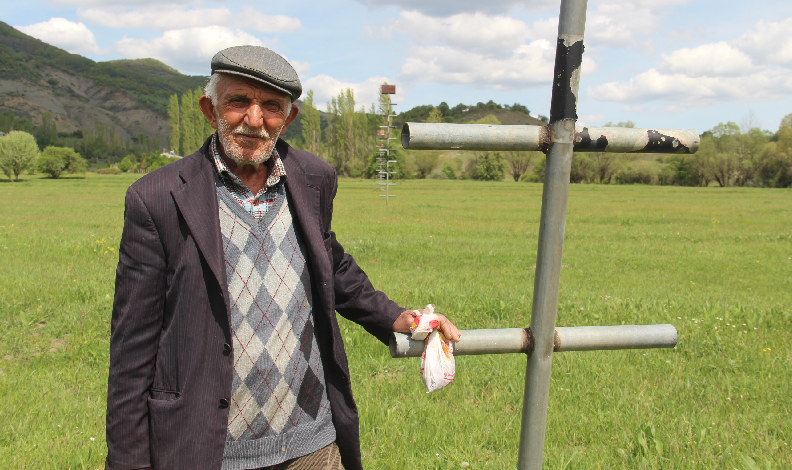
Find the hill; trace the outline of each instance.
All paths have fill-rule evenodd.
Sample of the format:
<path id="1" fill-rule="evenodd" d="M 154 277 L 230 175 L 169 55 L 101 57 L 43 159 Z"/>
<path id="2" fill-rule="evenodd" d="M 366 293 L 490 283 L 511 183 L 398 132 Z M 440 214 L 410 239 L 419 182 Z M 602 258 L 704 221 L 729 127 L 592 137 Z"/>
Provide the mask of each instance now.
<path id="1" fill-rule="evenodd" d="M 466 123 L 478 120 L 492 114 L 504 125 L 546 125 L 545 121 L 530 115 L 529 109 L 518 103 L 511 105 L 500 105 L 491 100 L 486 103 L 480 102 L 475 105 L 466 105 L 461 103 L 451 109 L 445 102 L 440 103 L 436 108 L 442 113 L 444 122 L 453 123 Z M 405 122 L 425 122 L 435 106 L 429 105 L 421 105 L 399 114 L 395 120 L 399 126 Z"/>
<path id="2" fill-rule="evenodd" d="M 26 118 L 39 126 L 45 111 L 52 114 L 59 132 L 66 133 L 95 128 L 96 123 L 115 128 L 119 135 L 125 138 L 142 134 L 163 139 L 168 135 L 167 104 L 170 95 L 179 94 L 206 84 L 206 77 L 184 75 L 162 63 L 153 59 L 121 60 L 98 62 L 70 53 L 29 36 L 0 21 L 0 112 L 14 111 L 16 116 Z"/>

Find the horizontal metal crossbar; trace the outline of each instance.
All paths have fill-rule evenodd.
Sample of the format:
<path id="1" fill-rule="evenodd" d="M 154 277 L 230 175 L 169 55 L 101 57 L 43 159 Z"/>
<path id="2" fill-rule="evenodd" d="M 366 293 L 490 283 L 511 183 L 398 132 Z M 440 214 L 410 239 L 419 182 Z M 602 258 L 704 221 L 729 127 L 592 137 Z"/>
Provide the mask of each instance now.
<path id="1" fill-rule="evenodd" d="M 408 123 L 403 124 L 401 138 L 403 148 L 414 150 L 469 150 L 492 151 L 547 151 L 551 140 L 550 127 L 523 125 L 457 124 L 439 123 Z M 575 128 L 574 152 L 641 153 L 696 153 L 700 142 L 700 136 L 696 130 L 664 129 L 644 129 L 613 127 L 587 127 L 579 126 Z"/>
<path id="2" fill-rule="evenodd" d="M 660 325 L 626 325 L 604 326 L 560 327 L 555 328 L 554 345 L 554 352 L 575 351 L 630 349 L 671 348 L 676 346 L 678 339 L 677 329 L 668 323 Z M 471 355 L 524 353 L 530 356 L 533 351 L 534 340 L 530 328 L 508 328 L 504 329 L 482 329 L 461 331 L 461 340 L 454 345 L 454 355 Z M 390 340 L 390 350 L 392 358 L 420 357 L 424 349 L 424 341 L 412 340 L 408 334 L 394 333 Z"/>

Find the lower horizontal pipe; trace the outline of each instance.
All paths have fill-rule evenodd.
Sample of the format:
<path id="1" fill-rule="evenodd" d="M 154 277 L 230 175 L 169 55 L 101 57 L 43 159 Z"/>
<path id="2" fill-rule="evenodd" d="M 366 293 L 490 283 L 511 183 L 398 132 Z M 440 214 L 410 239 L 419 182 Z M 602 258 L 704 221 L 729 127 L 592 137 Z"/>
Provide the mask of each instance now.
<path id="1" fill-rule="evenodd" d="M 672 324 L 662 325 L 627 325 L 605 326 L 561 327 L 555 329 L 554 352 L 570 351 L 663 348 L 672 348 L 676 346 L 678 338 L 677 330 Z M 520 353 L 531 354 L 533 349 L 533 338 L 529 328 L 507 328 L 499 329 L 462 330 L 460 341 L 454 345 L 454 355 L 474 355 Z M 424 342 L 412 340 L 408 334 L 394 333 L 390 340 L 390 355 L 395 358 L 412 357 L 420 357 L 424 349 Z"/>

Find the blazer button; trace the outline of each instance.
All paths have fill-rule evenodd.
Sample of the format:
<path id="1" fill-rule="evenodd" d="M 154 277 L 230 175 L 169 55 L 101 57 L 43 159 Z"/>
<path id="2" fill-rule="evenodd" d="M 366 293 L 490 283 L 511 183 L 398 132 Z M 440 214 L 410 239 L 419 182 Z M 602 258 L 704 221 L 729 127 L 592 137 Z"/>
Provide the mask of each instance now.
<path id="1" fill-rule="evenodd" d="M 223 398 L 224 399 L 220 399 L 219 404 L 221 409 L 229 408 L 228 407 L 229 405 L 229 401 L 228 400 Z"/>
<path id="2" fill-rule="evenodd" d="M 228 355 L 231 353 L 232 349 L 230 344 L 226 343 L 223 346 L 223 354 L 227 356 Z"/>

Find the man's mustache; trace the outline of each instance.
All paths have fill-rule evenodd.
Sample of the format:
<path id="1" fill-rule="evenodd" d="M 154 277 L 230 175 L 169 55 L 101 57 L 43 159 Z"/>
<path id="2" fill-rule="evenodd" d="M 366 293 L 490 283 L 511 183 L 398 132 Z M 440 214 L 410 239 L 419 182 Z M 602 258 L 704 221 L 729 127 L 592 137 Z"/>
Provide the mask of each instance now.
<path id="1" fill-rule="evenodd" d="M 237 127 L 231 131 L 231 134 L 238 135 L 243 135 L 256 137 L 264 139 L 269 139 L 270 135 L 265 128 L 253 128 L 243 124 L 242 124 Z"/>

